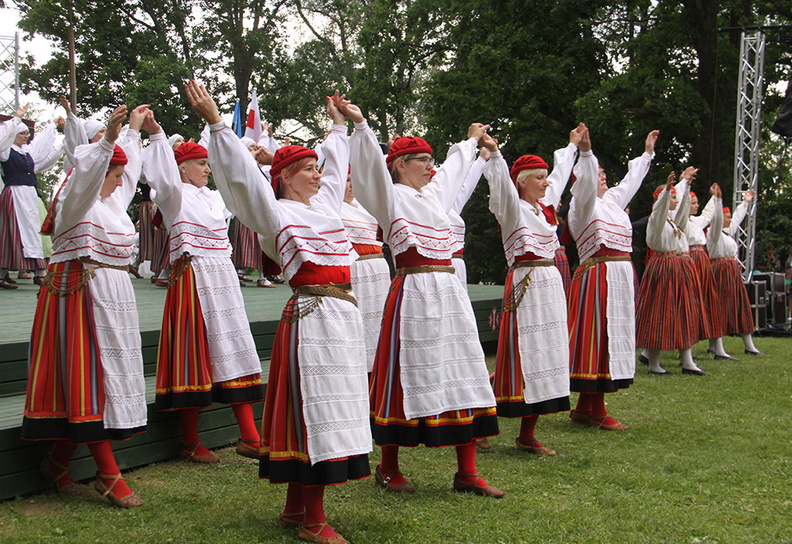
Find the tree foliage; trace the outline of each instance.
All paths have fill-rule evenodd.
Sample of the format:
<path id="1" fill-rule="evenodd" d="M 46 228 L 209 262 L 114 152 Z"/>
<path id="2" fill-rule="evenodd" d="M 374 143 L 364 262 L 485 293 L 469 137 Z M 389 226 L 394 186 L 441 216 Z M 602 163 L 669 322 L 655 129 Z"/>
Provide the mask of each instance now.
<path id="1" fill-rule="evenodd" d="M 23 13 L 22 29 L 53 38 L 60 48 L 45 66 L 27 62 L 24 75 L 27 87 L 53 102 L 67 87 L 67 28 L 73 24 L 77 40 L 79 113 L 88 114 L 121 101 L 153 104 L 167 131 L 198 131 L 200 123 L 185 105 L 182 82 L 192 76 L 207 82 L 227 112 L 236 99 L 246 105 L 250 87 L 257 87 L 263 116 L 283 135 L 311 145 L 328 129 L 322 98 L 336 87 L 351 95 L 383 142 L 394 132 L 423 135 L 441 157 L 473 121 L 489 123 L 509 161 L 528 153 L 550 158 L 555 149 L 565 144 L 569 130 L 582 121 L 590 127 L 597 157 L 613 181 L 625 174 L 627 161 L 641 153 L 646 132 L 661 129 L 653 169 L 630 207 L 634 218 L 649 213 L 651 190 L 673 169 L 679 171 L 690 163 L 701 168 L 694 189 L 704 196 L 710 183 L 718 181 L 728 196 L 732 191 L 734 133 L 740 34 L 719 29 L 747 25 L 792 23 L 792 10 L 786 1 L 610 0 L 328 0 L 132 0 L 124 2 L 76 0 L 16 0 Z M 479 186 L 466 210 L 468 270 L 471 281 L 501 281 L 504 272 L 496 223 L 487 209 L 487 184 Z M 765 237 L 781 248 L 792 241 L 785 217 L 792 217 L 790 172 L 775 172 L 783 143 L 764 132 L 759 213 L 769 210 Z M 769 31 L 765 59 L 765 114 L 768 127 L 781 103 L 781 93 L 774 85 L 792 74 L 791 31 Z"/>

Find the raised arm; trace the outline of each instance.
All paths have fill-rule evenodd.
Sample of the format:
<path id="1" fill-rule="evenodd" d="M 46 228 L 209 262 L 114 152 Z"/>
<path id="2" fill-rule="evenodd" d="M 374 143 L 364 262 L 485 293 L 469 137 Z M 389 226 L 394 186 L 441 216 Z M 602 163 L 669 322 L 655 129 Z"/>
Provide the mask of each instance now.
<path id="1" fill-rule="evenodd" d="M 324 169 L 322 173 L 322 180 L 318 194 L 313 198 L 312 202 L 321 202 L 336 210 L 340 214 L 345 192 L 347 175 L 349 167 L 349 144 L 344 114 L 336 107 L 335 97 L 328 97 L 326 106 L 328 114 L 332 120 L 333 125 L 327 137 L 321 146 L 324 157 Z"/>
<path id="2" fill-rule="evenodd" d="M 446 211 L 450 210 L 475 159 L 476 146 L 490 126 L 479 123 L 472 123 L 468 129 L 468 139 L 453 145 L 449 150 L 446 158 L 441 167 L 437 170 L 430 183 L 422 189 L 422 191 L 434 194 Z"/>
<path id="3" fill-rule="evenodd" d="M 573 169 L 577 180 L 570 189 L 573 197 L 569 210 L 574 213 L 575 220 L 578 225 L 585 228 L 594 209 L 596 203 L 599 179 L 599 163 L 592 151 L 589 131 L 585 130 L 579 143 L 580 155 L 578 162 Z M 578 236 L 579 232 L 572 232 L 573 236 Z"/>
<path id="4" fill-rule="evenodd" d="M 57 133 L 56 127 L 54 123 L 48 123 L 42 131 L 38 133 L 34 139 L 30 142 L 29 147 L 30 155 L 34 162 L 36 173 L 40 172 L 52 167 L 53 163 L 46 161 L 56 146 L 55 142 Z"/>
<path id="5" fill-rule="evenodd" d="M 452 210 L 460 214 L 477 186 L 483 172 L 483 168 L 490 158 L 490 152 L 484 147 L 482 147 L 478 158 L 473 163 L 461 187 L 452 207 Z"/>
<path id="6" fill-rule="evenodd" d="M 744 200 L 740 204 L 736 206 L 732 214 L 732 221 L 730 225 L 726 230 L 733 238 L 737 233 L 742 223 L 747 215 L 749 203 L 755 198 L 755 192 L 752 190 L 748 190 L 744 195 Z"/>
<path id="7" fill-rule="evenodd" d="M 483 172 L 488 182 L 490 191 L 489 209 L 496 217 L 504 235 L 509 236 L 521 227 L 521 216 L 520 201 L 517 189 L 511 179 L 509 169 L 506 162 L 493 139 L 487 134 L 482 143 L 491 152 L 491 157 L 484 167 Z"/>
<path id="8" fill-rule="evenodd" d="M 9 156 L 9 152 L 18 132 L 18 125 L 22 120 L 27 111 L 29 104 L 27 104 L 17 109 L 14 116 L 10 119 L 4 122 L 0 123 L 0 161 L 6 161 Z"/>
<path id="9" fill-rule="evenodd" d="M 711 199 L 715 208 L 708 232 L 706 238 L 708 251 L 712 252 L 720 243 L 720 239 L 723 234 L 724 217 L 722 201 L 722 195 L 720 187 L 716 184 L 713 186 L 717 187 L 716 192 Z M 712 257 L 715 258 L 723 255 L 716 255 L 713 253 Z"/>
<path id="10" fill-rule="evenodd" d="M 547 178 L 550 185 L 547 188 L 545 197 L 541 199 L 543 204 L 557 208 L 560 203 L 564 191 L 570 179 L 577 153 L 578 147 L 587 128 L 582 122 L 576 128 L 570 131 L 569 142 L 567 146 L 559 149 L 554 152 L 553 163 L 553 169 Z"/>
<path id="11" fill-rule="evenodd" d="M 679 183 L 675 187 L 677 197 L 679 201 L 674 217 L 674 221 L 681 230 L 685 230 L 690 217 L 690 188 L 698 170 L 694 167 L 690 166 L 681 174 Z"/>
<path id="12" fill-rule="evenodd" d="M 670 206 L 670 201 L 671 189 L 676 179 L 674 172 L 671 172 L 667 178 L 667 182 L 654 204 L 647 225 L 647 245 L 652 249 L 657 249 L 662 247 L 662 234 L 668 219 L 668 214 Z"/>
<path id="13" fill-rule="evenodd" d="M 659 130 L 654 130 L 649 133 L 645 140 L 645 150 L 642 155 L 632 160 L 628 164 L 628 171 L 625 177 L 620 184 L 609 189 L 603 198 L 614 202 L 622 209 L 626 208 L 640 187 L 645 177 L 649 170 L 654 153 L 655 144 L 659 135 Z"/>
<path id="14" fill-rule="evenodd" d="M 722 207 L 721 198 L 715 196 L 720 190 L 719 184 L 712 184 L 709 190 L 711 197 L 699 216 L 698 221 L 698 225 L 703 229 L 711 224 L 716 214 L 716 210 Z M 718 202 L 715 202 L 717 198 Z"/>
<path id="15" fill-rule="evenodd" d="M 142 167 L 142 148 L 140 138 L 140 130 L 149 110 L 148 104 L 140 105 L 130 112 L 130 120 L 123 139 L 119 136 L 116 143 L 125 151 L 128 162 L 124 169 L 122 186 L 116 189 L 111 196 L 121 202 L 124 207 L 128 207 L 134 196 L 138 181 L 141 177 Z"/>
<path id="16" fill-rule="evenodd" d="M 278 252 L 275 243 L 276 236 L 282 227 L 279 205 L 271 186 L 262 182 L 262 175 L 253 157 L 233 131 L 224 124 L 214 101 L 203 86 L 192 81 L 186 87 L 187 95 L 193 108 L 208 124 L 212 133 L 210 138 L 208 152 L 215 182 L 229 211 L 245 225 L 257 232 L 264 238 L 265 244 L 262 248 L 271 258 L 277 259 Z"/>
<path id="17" fill-rule="evenodd" d="M 107 133 L 99 142 L 78 147 L 75 151 L 75 164 L 74 169 L 58 200 L 58 220 L 56 224 L 55 236 L 69 229 L 81 221 L 97 200 L 105 179 L 121 125 L 127 114 L 127 106 L 119 106 L 109 115 Z"/>

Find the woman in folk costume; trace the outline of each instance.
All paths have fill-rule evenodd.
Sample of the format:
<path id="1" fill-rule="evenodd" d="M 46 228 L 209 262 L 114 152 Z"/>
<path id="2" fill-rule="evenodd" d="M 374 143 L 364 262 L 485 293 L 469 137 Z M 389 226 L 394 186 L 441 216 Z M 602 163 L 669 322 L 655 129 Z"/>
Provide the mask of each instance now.
<path id="1" fill-rule="evenodd" d="M 260 362 L 250 329 L 236 272 L 230 258 L 231 249 L 227 235 L 226 219 L 230 216 L 219 193 L 206 188 L 210 171 L 207 150 L 199 144 L 184 142 L 173 152 L 150 110 L 142 127 L 149 132 L 151 142 L 144 152 L 144 175 L 155 193 L 154 198 L 169 232 L 168 261 L 172 266 L 166 299 L 157 360 L 156 410 L 178 409 L 184 437 L 178 456 L 191 461 L 207 463 L 220 461 L 217 456 L 200 444 L 197 427 L 199 409 L 217 402 L 231 405 L 240 429 L 236 450 L 241 455 L 257 459 L 259 438 L 251 404 L 263 398 Z"/>
<path id="2" fill-rule="evenodd" d="M 367 371 L 371 372 L 376 352 L 381 327 L 382 315 L 391 280 L 389 267 L 382 250 L 381 234 L 376 219 L 364 209 L 362 205 L 355 199 L 353 191 L 353 174 L 350 167 L 347 179 L 341 215 L 347 237 L 359 257 L 350 267 L 352 287 L 356 297 L 363 321 L 364 331 L 364 342 L 366 350 Z"/>
<path id="3" fill-rule="evenodd" d="M 684 233 L 689 216 L 689 186 L 697 170 L 690 166 L 683 173 L 678 187 L 682 199 L 678 201 L 674 186 L 675 174 L 671 173 L 665 186 L 660 186 L 654 193 L 655 202 L 647 226 L 647 246 L 654 252 L 650 258 L 642 280 L 638 299 L 636 345 L 645 349 L 650 374 L 665 375 L 670 374 L 659 365 L 659 352 L 665 350 L 679 350 L 683 374 L 708 375 L 695 364 L 692 357 L 692 347 L 700 338 L 700 312 L 703 305 L 698 275 L 688 252 L 688 242 Z"/>
<path id="4" fill-rule="evenodd" d="M 485 136 L 484 145 L 489 147 L 492 157 L 483 170 L 490 187 L 490 210 L 497 217 L 509 269 L 505 283 L 494 386 L 499 417 L 521 417 L 521 428 L 515 443 L 517 450 L 544 455 L 556 455 L 555 451 L 537 441 L 534 434 L 539 415 L 569 410 L 569 343 L 565 297 L 562 279 L 553 259 L 559 245 L 554 212 L 542 203 L 550 186 L 561 186 L 562 190 L 571 173 L 585 126 L 581 125 L 570 133 L 570 145 L 555 152 L 553 173 L 548 176 L 548 164 L 536 155 L 524 155 L 516 160 L 510 170 L 492 138 Z"/>
<path id="5" fill-rule="evenodd" d="M 701 328 L 700 339 L 709 338 L 708 352 L 714 353 L 716 358 L 732 358 L 724 350 L 722 342 L 718 337 L 717 332 L 716 322 L 723 319 L 723 315 L 719 312 L 714 311 L 717 296 L 712 270 L 711 261 L 707 251 L 705 230 L 711 223 L 715 215 L 721 207 L 720 201 L 715 195 L 717 184 L 713 184 L 709 190 L 711 196 L 700 215 L 696 215 L 700 207 L 698 198 L 694 192 L 690 191 L 690 215 L 685 232 L 688 242 L 691 259 L 698 274 L 701 288 L 703 305 L 701 309 Z"/>
<path id="6" fill-rule="evenodd" d="M 739 247 L 734 237 L 740 225 L 747 215 L 748 206 L 755 196 L 754 190 L 749 190 L 744 195 L 744 200 L 736 208 L 733 217 L 728 207 L 722 207 L 722 213 L 716 213 L 707 234 L 707 248 L 711 259 L 714 283 L 718 288 L 718 295 L 715 300 L 713 312 L 722 318 L 715 320 L 715 334 L 722 350 L 722 337 L 726 335 L 739 334 L 744 341 L 744 353 L 750 355 L 765 355 L 756 348 L 753 342 L 752 334 L 755 329 L 749 298 L 742 279 L 740 265 L 738 261 Z M 716 185 L 718 199 L 722 198 L 720 187 Z M 722 206 L 719 201 L 716 206 Z"/>
<path id="7" fill-rule="evenodd" d="M 261 183 L 261 173 L 253 158 L 221 119 L 214 102 L 203 87 L 191 81 L 186 90 L 192 106 L 211 126 L 210 154 L 215 166 L 215 180 L 234 214 L 257 232 L 264 252 L 282 265 L 284 276 L 294 292 L 283 313 L 274 341 L 262 425 L 259 475 L 273 483 L 288 483 L 286 503 L 279 520 L 284 528 L 299 527 L 298 537 L 311 542 L 341 544 L 348 542 L 327 524 L 323 502 L 325 486 L 370 476 L 367 453 L 371 451 L 371 434 L 367 417 L 366 365 L 362 321 L 350 284 L 350 266 L 357 256 L 345 234 L 341 213 L 349 155 L 344 117 L 328 98 L 327 111 L 334 124 L 324 145 L 326 160 L 323 175 L 318 173 L 316 152 L 300 146 L 283 146 L 276 151 L 272 163 L 272 188 Z"/>
<path id="8" fill-rule="evenodd" d="M 568 218 L 568 225 L 577 245 L 581 263 L 574 274 L 568 298 L 568 321 L 570 344 L 570 390 L 580 392 L 578 403 L 569 416 L 574 421 L 605 430 L 625 430 L 628 426 L 609 416 L 605 408 L 604 394 L 628 387 L 633 382 L 635 363 L 634 271 L 629 255 L 632 250 L 632 225 L 625 209 L 639 188 L 650 167 L 659 131 L 652 131 L 646 137 L 644 154 L 629 162 L 627 175 L 616 187 L 608 188 L 606 177 L 591 149 L 590 135 L 587 130 L 580 144 L 580 158 L 574 169 L 577 180 L 571 188 L 572 196 Z"/>
<path id="9" fill-rule="evenodd" d="M 22 122 L 27 106 L 18 109 L 13 118 L 5 123 L 6 127 L 0 140 L 0 162 L 2 166 L 4 187 L 0 195 L 0 287 L 7 289 L 17 288 L 8 279 L 8 270 L 35 271 L 34 283 L 41 285 L 45 272 L 46 265 L 40 233 L 41 223 L 36 173 L 44 171 L 55 165 L 62 152 L 62 147 L 55 144 L 56 128 L 54 124 L 48 124 L 29 145 L 30 129 Z"/>
<path id="10" fill-rule="evenodd" d="M 452 147 L 442 167 L 432 177 L 432 149 L 424 139 L 413 137 L 402 137 L 394 140 L 385 162 L 375 135 L 359 110 L 344 99 L 338 99 L 339 108 L 355 123 L 356 131 L 351 140 L 351 164 L 356 177 L 355 194 L 367 210 L 376 218 L 393 253 L 397 269 L 385 307 L 381 334 L 370 382 L 372 432 L 376 444 L 382 446 L 382 460 L 376 469 L 375 478 L 380 485 L 392 491 L 414 492 L 415 488 L 400 472 L 398 458 L 399 446 L 413 447 L 422 443 L 429 447 L 456 446 L 458 469 L 453 482 L 454 490 L 501 498 L 504 492 L 490 485 L 477 474 L 475 439 L 498 434 L 495 404 L 474 315 L 466 290 L 454 273 L 450 258 L 454 249 L 448 213 L 475 158 L 476 146 L 488 127 L 477 123 L 470 126 L 467 139 Z"/>
<path id="11" fill-rule="evenodd" d="M 450 227 L 454 245 L 452 261 L 456 274 L 463 286 L 467 286 L 467 273 L 464 253 L 466 226 L 461 214 L 464 207 L 472 195 L 481 177 L 484 166 L 489 158 L 489 151 L 485 148 L 481 148 L 479 156 L 473 163 L 451 208 L 448 212 Z"/>
<path id="12" fill-rule="evenodd" d="M 128 271 L 135 231 L 126 211 L 132 199 L 140 172 L 140 150 L 139 129 L 146 113 L 146 106 L 139 106 L 130 114 L 130 127 L 123 149 L 115 144 L 128 109 L 122 105 L 111 113 L 106 134 L 98 143 L 78 147 L 74 154 L 74 170 L 56 205 L 52 258 L 38 300 L 31 344 L 28 385 L 21 436 L 29 440 L 56 440 L 51 453 L 41 466 L 42 473 L 63 493 L 80 494 L 81 488 L 69 478 L 68 465 L 78 444 L 87 444 L 97 464 L 98 470 L 95 488 L 117 506 L 127 508 L 143 504 L 122 478 L 114 458 L 110 439 L 126 440 L 134 433 L 145 430 L 146 420 L 145 386 L 135 298 Z"/>

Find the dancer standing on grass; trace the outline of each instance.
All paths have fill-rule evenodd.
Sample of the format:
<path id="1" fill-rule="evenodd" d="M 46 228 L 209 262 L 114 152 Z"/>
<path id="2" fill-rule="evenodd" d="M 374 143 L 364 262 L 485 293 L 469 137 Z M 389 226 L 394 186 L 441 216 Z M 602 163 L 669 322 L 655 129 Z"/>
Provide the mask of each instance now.
<path id="1" fill-rule="evenodd" d="M 21 437 L 30 440 L 56 440 L 52 452 L 41 465 L 41 471 L 61 493 L 81 494 L 81 488 L 70 479 L 68 468 L 77 444 L 87 444 L 98 468 L 95 488 L 117 506 L 127 508 L 142 505 L 141 501 L 122 478 L 114 457 L 110 440 L 124 440 L 146 429 L 145 387 L 138 320 L 133 288 L 127 272 L 134 243 L 135 229 L 126 212 L 134 194 L 140 171 L 140 146 L 139 131 L 147 110 L 144 104 L 131 112 L 129 131 L 123 149 L 115 144 L 128 109 L 124 106 L 117 107 L 110 116 L 106 132 L 99 142 L 78 147 L 74 153 L 74 170 L 56 205 L 54 224 L 53 253 L 38 301 L 30 345 L 29 376 Z"/>
<path id="2" fill-rule="evenodd" d="M 554 456 L 556 452 L 537 441 L 534 434 L 539 415 L 569 410 L 569 343 L 565 297 L 562 279 L 553 259 L 559 246 L 554 212 L 541 202 L 547 195 L 556 203 L 572 171 L 579 144 L 586 130 L 583 124 L 570 132 L 569 145 L 555 152 L 553 173 L 548 176 L 548 165 L 537 155 L 524 155 L 516 160 L 510 170 L 492 138 L 485 134 L 484 143 L 492 155 L 484 170 L 490 189 L 490 210 L 497 217 L 509 269 L 505 283 L 494 385 L 499 417 L 521 417 L 520 433 L 515 442 L 516 449 L 536 454 Z M 558 197 L 548 195 L 551 186 Z"/>
<path id="3" fill-rule="evenodd" d="M 412 492 L 416 490 L 400 471 L 398 455 L 400 446 L 456 446 L 458 469 L 453 482 L 454 490 L 501 498 L 504 492 L 490 485 L 477 474 L 474 439 L 498 434 L 494 398 L 472 308 L 465 288 L 454 274 L 450 259 L 454 248 L 448 213 L 474 160 L 477 143 L 483 138 L 488 126 L 476 122 L 468 128 L 468 139 L 453 146 L 441 168 L 432 176 L 434 161 L 431 148 L 425 140 L 415 137 L 402 137 L 394 140 L 385 162 L 376 137 L 358 108 L 341 98 L 336 101 L 339 109 L 355 122 L 356 131 L 351 140 L 351 159 L 355 194 L 366 209 L 376 217 L 394 256 L 397 269 L 386 304 L 378 349 L 370 382 L 372 432 L 376 444 L 382 447 L 382 459 L 375 472 L 376 482 L 390 491 Z"/>
<path id="4" fill-rule="evenodd" d="M 634 271 L 629 255 L 632 250 L 632 228 L 628 214 L 624 211 L 639 188 L 650 167 L 659 131 L 652 131 L 646 137 L 644 154 L 629 162 L 627 175 L 616 187 L 608 188 L 606 176 L 591 150 L 590 134 L 586 131 L 580 143 L 580 159 L 574 170 L 577 180 L 571 189 L 573 195 L 568 218 L 569 229 L 576 242 L 581 262 L 574 275 L 568 299 L 568 320 L 570 343 L 570 389 L 580 393 L 578 404 L 569 417 L 574 421 L 605 430 L 623 430 L 629 427 L 609 416 L 605 407 L 604 394 L 628 387 L 633 382 L 635 363 Z"/>
<path id="5" fill-rule="evenodd" d="M 236 450 L 241 455 L 257 459 L 259 438 L 251 404 L 263 398 L 260 362 L 250 329 L 236 271 L 231 261 L 231 249 L 227 235 L 226 219 L 230 216 L 219 193 L 206 187 L 210 170 L 206 148 L 198 144 L 187 142 L 181 144 L 174 153 L 150 110 L 142 127 L 150 134 L 151 143 L 144 152 L 145 177 L 155 193 L 154 200 L 162 214 L 169 236 L 167 251 L 172 270 L 168 284 L 157 362 L 156 410 L 178 409 L 184 438 L 178 456 L 193 462 L 212 463 L 221 459 L 200 444 L 197 425 L 199 409 L 217 402 L 231 405 L 240 429 Z"/>
<path id="6" fill-rule="evenodd" d="M 647 246 L 654 252 L 650 258 L 641 283 L 637 307 L 636 345 L 645 349 L 650 374 L 661 375 L 671 374 L 659 366 L 660 351 L 678 350 L 683 374 L 703 376 L 708 374 L 697 366 L 692 357 L 692 347 L 700 338 L 700 312 L 703 305 L 698 275 L 688 252 L 688 242 L 684 233 L 689 216 L 689 185 L 698 170 L 689 166 L 681 175 L 679 202 L 673 185 L 676 179 L 673 171 L 669 176 L 666 184 L 657 188 L 653 194 L 655 201 L 647 227 Z"/>
<path id="7" fill-rule="evenodd" d="M 349 147 L 344 118 L 328 96 L 327 111 L 334 124 L 323 146 L 326 161 L 323 174 L 318 173 L 316 152 L 298 145 L 278 148 L 272 162 L 272 189 L 261 184 L 261 174 L 253 158 L 221 119 L 215 104 L 204 88 L 191 81 L 186 90 L 194 110 L 210 124 L 212 132 L 209 151 L 215 167 L 215 180 L 231 209 L 243 223 L 257 231 L 263 251 L 282 265 L 283 273 L 294 293 L 283 312 L 273 347 L 262 428 L 260 475 L 274 483 L 289 483 L 286 501 L 280 520 L 281 527 L 298 527 L 301 540 L 325 544 L 343 544 L 348 542 L 327 523 L 323 504 L 325 486 L 370 476 L 367 453 L 371 450 L 371 434 L 367 418 L 366 366 L 362 321 L 350 284 L 350 266 L 357 256 L 346 236 L 341 216 L 348 166 Z"/>
<path id="8" fill-rule="evenodd" d="M 735 334 L 740 335 L 744 344 L 744 353 L 748 355 L 765 355 L 756 348 L 753 342 L 752 334 L 755 329 L 749 298 L 740 273 L 740 266 L 738 260 L 739 248 L 734 238 L 740 225 L 746 216 L 749 204 L 755 197 L 754 190 L 749 190 L 744 195 L 744 200 L 737 206 L 733 218 L 729 208 L 723 206 L 722 213 L 716 213 L 707 236 L 707 246 L 712 262 L 712 268 L 715 285 L 719 286 L 719 295 L 716 300 L 714 312 L 724 317 L 716 321 L 716 335 L 721 349 L 723 336 Z M 718 198 L 723 198 L 717 185 Z M 728 356 L 732 361 L 737 359 Z"/>

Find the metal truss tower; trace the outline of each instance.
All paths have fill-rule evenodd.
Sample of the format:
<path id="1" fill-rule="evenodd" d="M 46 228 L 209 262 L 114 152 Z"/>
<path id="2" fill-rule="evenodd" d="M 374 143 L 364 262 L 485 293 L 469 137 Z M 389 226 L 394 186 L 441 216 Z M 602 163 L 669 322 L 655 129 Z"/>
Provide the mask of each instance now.
<path id="1" fill-rule="evenodd" d="M 742 202 L 744 193 L 751 189 L 758 194 L 759 153 L 760 144 L 761 112 L 763 93 L 763 72 L 766 37 L 762 27 L 742 30 L 741 42 L 737 113 L 736 120 L 733 207 Z M 754 267 L 756 219 L 756 207 L 753 202 L 749 204 L 748 221 L 744 227 L 740 226 L 736 237 L 740 250 L 740 261 L 744 280 L 750 280 Z"/>
<path id="2" fill-rule="evenodd" d="M 13 36 L 0 36 L 0 112 L 13 114 L 19 107 L 20 92 L 19 87 L 19 34 L 17 33 Z"/>

